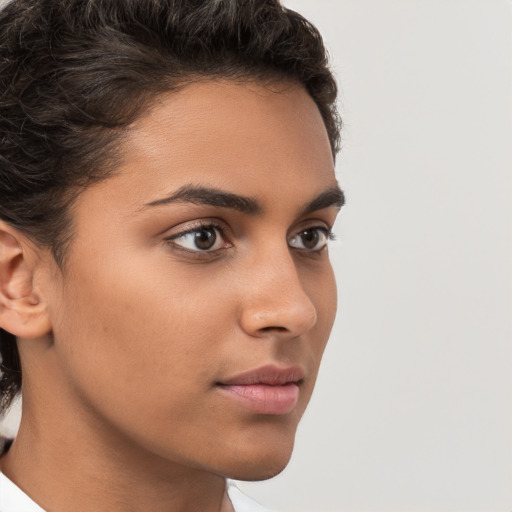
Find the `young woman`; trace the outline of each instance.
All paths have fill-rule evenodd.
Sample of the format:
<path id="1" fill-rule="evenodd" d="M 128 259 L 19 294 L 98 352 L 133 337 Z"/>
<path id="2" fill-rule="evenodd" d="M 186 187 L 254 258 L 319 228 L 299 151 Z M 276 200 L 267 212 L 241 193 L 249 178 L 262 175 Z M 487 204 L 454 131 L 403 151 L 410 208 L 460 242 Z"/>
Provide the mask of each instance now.
<path id="1" fill-rule="evenodd" d="M 335 108 L 336 86 L 328 67 L 320 35 L 306 20 L 272 0 L 12 0 L 0 13 L 0 312 L 2 371 L 0 391 L 3 411 L 21 389 L 22 419 L 17 439 L 6 441 L 0 461 L 0 508 L 1 512 L 232 511 L 261 510 L 225 479 L 259 480 L 274 476 L 286 466 L 291 454 L 296 428 L 310 397 L 336 311 L 336 288 L 326 245 L 344 196 L 335 181 L 333 160 L 338 148 L 339 122 Z"/>

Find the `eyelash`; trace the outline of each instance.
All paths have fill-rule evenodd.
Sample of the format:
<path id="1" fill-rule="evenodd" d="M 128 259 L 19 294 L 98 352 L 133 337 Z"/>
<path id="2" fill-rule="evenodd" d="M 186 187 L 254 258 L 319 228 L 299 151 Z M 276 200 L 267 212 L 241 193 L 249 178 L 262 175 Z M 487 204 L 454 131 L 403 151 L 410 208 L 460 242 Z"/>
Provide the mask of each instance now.
<path id="1" fill-rule="evenodd" d="M 225 229 L 221 226 L 211 222 L 199 224 L 164 239 L 164 243 L 172 245 L 174 249 L 185 252 L 197 257 L 211 257 L 214 255 L 219 255 L 221 251 L 233 246 L 228 242 L 226 243 L 226 236 Z M 311 256 L 320 254 L 327 246 L 328 241 L 336 240 L 336 238 L 331 229 L 324 226 L 311 226 L 300 230 L 293 235 L 289 240 L 289 247 L 307 255 Z M 177 243 L 175 241 L 186 236 L 195 233 L 204 233 L 208 231 L 217 233 L 223 241 L 224 246 L 213 250 L 205 249 L 206 250 L 186 248 Z M 300 236 L 306 232 L 315 230 L 321 233 L 325 238 L 325 242 L 320 249 L 314 249 L 310 250 L 305 248 L 298 248 L 290 245 L 290 241 Z M 216 237 L 212 246 L 218 241 Z"/>
<path id="2" fill-rule="evenodd" d="M 184 237 L 190 234 L 204 232 L 208 230 L 215 231 L 219 233 L 222 240 L 226 239 L 225 229 L 221 226 L 211 222 L 199 224 L 164 239 L 165 242 L 172 245 L 174 249 L 188 253 L 199 257 L 207 255 L 211 256 L 217 253 L 223 249 L 210 250 L 188 249 L 176 243 L 177 239 Z M 232 246 L 230 243 L 227 247 L 225 243 L 224 250 Z"/>

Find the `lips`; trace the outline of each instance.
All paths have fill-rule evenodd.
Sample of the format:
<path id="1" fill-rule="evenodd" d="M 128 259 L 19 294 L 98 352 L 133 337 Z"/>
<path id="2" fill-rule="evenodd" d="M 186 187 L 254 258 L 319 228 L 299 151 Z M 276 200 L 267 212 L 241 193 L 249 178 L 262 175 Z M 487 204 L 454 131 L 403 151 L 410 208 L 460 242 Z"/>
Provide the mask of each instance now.
<path id="1" fill-rule="evenodd" d="M 297 366 L 283 368 L 271 365 L 241 373 L 217 383 L 217 387 L 224 396 L 249 411 L 258 414 L 279 415 L 291 413 L 297 404 L 299 396 L 299 388 L 304 378 L 304 371 Z"/>

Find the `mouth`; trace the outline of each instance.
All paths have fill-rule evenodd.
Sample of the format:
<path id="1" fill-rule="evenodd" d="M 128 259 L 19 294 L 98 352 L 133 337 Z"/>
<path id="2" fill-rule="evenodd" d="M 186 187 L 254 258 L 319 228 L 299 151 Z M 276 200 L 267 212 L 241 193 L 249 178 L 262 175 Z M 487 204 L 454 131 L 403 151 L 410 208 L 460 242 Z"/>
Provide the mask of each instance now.
<path id="1" fill-rule="evenodd" d="M 273 365 L 269 365 L 245 372 L 216 383 L 217 388 L 228 398 L 253 413 L 271 415 L 281 415 L 291 413 L 298 403 L 300 388 L 304 378 L 304 371 L 298 366 L 282 368 Z"/>

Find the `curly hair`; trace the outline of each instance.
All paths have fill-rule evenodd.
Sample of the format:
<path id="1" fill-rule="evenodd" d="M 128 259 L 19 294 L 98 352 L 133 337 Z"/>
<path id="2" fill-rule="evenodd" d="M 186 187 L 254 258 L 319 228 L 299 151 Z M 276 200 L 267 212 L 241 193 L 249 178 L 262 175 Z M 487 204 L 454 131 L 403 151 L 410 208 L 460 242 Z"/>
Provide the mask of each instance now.
<path id="1" fill-rule="evenodd" d="M 336 109 L 337 86 L 329 67 L 327 53 L 318 30 L 299 14 L 282 6 L 277 0 L 47 0 L 11 0 L 0 12 L 0 218 L 50 250 L 61 269 L 65 262 L 66 247 L 73 235 L 70 205 L 83 188 L 108 176 L 118 161 L 116 151 L 124 129 L 146 110 L 159 93 L 177 91 L 193 81 L 215 78 L 264 82 L 284 80 L 298 82 L 308 91 L 321 113 L 329 137 L 334 159 L 339 148 L 341 122 Z M 0 381 L 0 413 L 7 408 L 21 388 L 21 367 L 15 336 L 0 329 L 1 376 Z"/>

